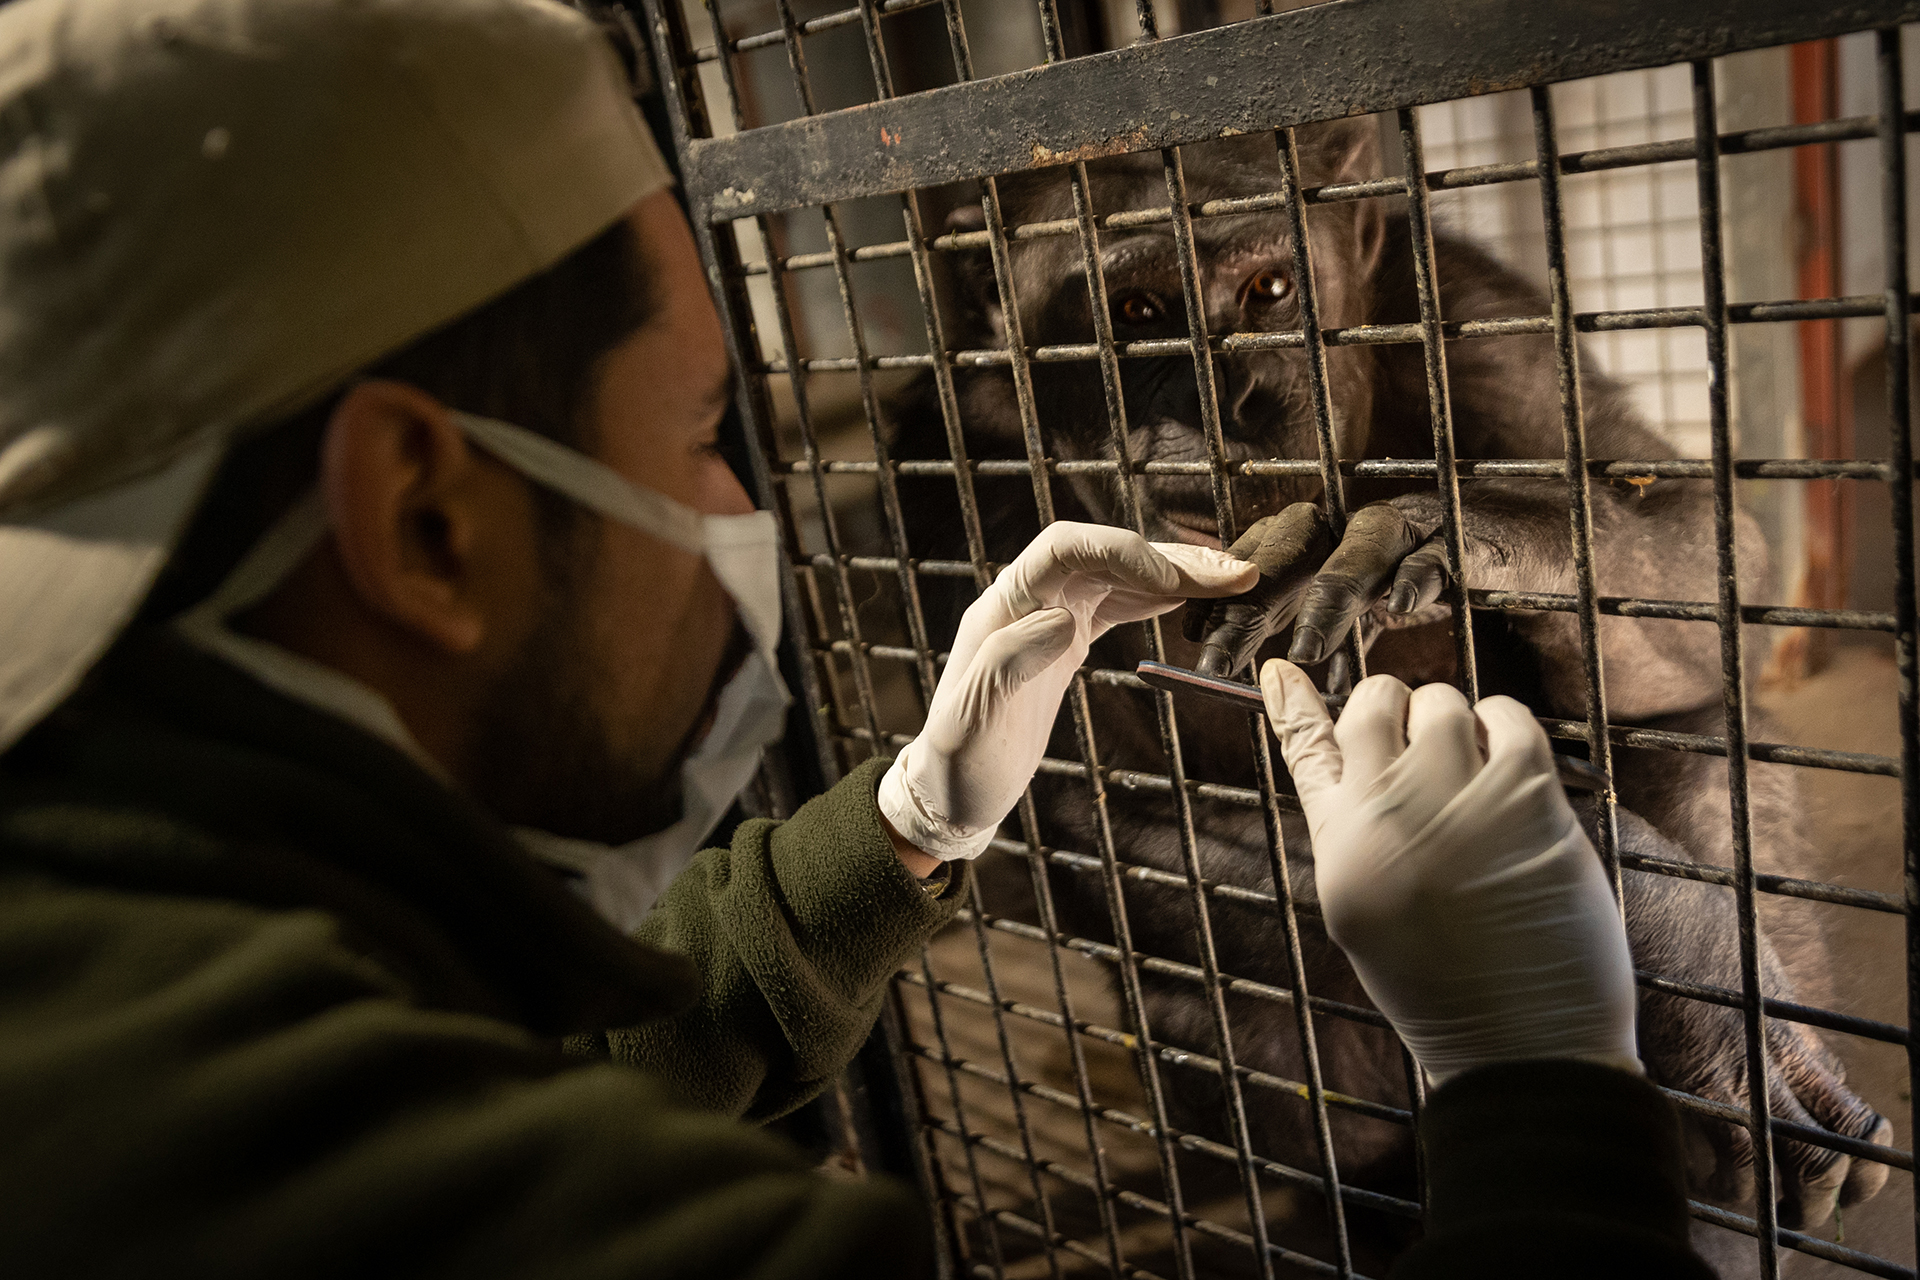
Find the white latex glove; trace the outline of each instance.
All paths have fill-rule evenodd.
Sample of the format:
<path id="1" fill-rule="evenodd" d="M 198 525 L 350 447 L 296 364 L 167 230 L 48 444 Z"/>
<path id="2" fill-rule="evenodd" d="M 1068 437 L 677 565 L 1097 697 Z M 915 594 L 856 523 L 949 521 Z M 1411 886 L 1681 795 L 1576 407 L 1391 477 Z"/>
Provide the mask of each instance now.
<path id="1" fill-rule="evenodd" d="M 878 787 L 879 809 L 898 834 L 923 851 L 944 860 L 969 859 L 982 853 L 1031 780 L 1043 753 L 1065 691 L 1093 641 L 1118 624 L 1146 619 L 1170 611 L 1189 598 L 1234 595 L 1249 589 L 1257 579 L 1257 568 L 1217 550 L 1182 544 L 1150 544 L 1135 533 L 1104 525 L 1059 522 L 1049 525 L 966 611 L 919 737 L 902 750 Z"/>
<path id="2" fill-rule="evenodd" d="M 1355 689 L 1336 727 L 1318 691 L 1300 668 L 1276 659 L 1262 667 L 1260 689 L 1311 831 L 1316 883 L 1328 932 L 1348 955 L 1368 995 L 1389 1019 L 1435 1086 L 1476 1065 L 1530 1058 L 1580 1059 L 1640 1072 L 1635 1033 L 1635 986 L 1627 940 L 1602 866 L 1563 794 L 1544 733 L 1523 705 L 1507 697 L 1488 698 L 1473 708 L 1452 686 L 1432 684 L 1413 691 L 1392 676 L 1370 676 Z"/>

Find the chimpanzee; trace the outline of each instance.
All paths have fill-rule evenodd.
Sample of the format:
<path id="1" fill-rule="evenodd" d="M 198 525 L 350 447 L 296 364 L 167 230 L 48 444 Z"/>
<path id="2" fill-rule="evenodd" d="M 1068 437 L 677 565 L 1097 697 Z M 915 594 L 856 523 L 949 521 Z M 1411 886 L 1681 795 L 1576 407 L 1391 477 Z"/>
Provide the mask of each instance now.
<path id="1" fill-rule="evenodd" d="M 1456 677 L 1438 495 L 1432 481 L 1348 480 L 1345 539 L 1333 545 L 1318 477 L 1241 477 L 1231 483 L 1235 517 L 1265 569 L 1254 597 L 1166 631 L 1168 662 L 1240 670 L 1255 654 L 1323 664 L 1358 623 L 1368 669 L 1419 683 Z M 1630 868 L 1641 857 L 1728 867 L 1733 863 L 1725 761 L 1699 753 L 1617 749 L 1614 756 L 1626 921 L 1640 970 L 1732 992 L 1741 988 L 1732 890 Z M 1592 484 L 1597 584 L 1602 595 L 1710 601 L 1716 598 L 1711 488 L 1706 481 Z M 1449 340 L 1446 349 L 1458 457 L 1559 459 L 1564 439 L 1550 336 Z M 1604 617 L 1599 624 L 1611 721 L 1698 734 L 1724 732 L 1718 630 L 1708 623 Z M 1404 197 L 1310 203 L 1307 224 L 1321 323 L 1329 328 L 1419 319 Z M 1465 576 L 1470 587 L 1573 593 L 1567 486 L 1558 478 L 1462 481 Z M 1197 218 L 1193 225 L 1209 334 L 1294 330 L 1302 324 L 1295 259 L 1285 210 Z M 1334 434 L 1341 459 L 1434 457 L 1422 347 L 1336 343 L 1326 352 Z M 1586 692 L 1577 621 L 1573 613 L 1472 611 L 1479 691 L 1510 694 L 1545 716 L 1584 719 Z M 1305 351 L 1273 348 L 1215 358 L 1218 410 L 1229 460 L 1318 457 Z M 1745 1106 L 1746 1054 L 1738 1009 L 1646 991 L 1640 1008 L 1641 1053 L 1654 1080 L 1714 1102 Z M 1171 222 L 1139 223 L 1100 234 L 1108 313 L 1118 341 L 1188 336 L 1180 263 Z M 1841 1066 L 1811 1027 L 1768 1020 L 1772 1115 L 1801 1125 L 1885 1143 L 1892 1127 L 1845 1088 Z M 1207 462 L 1211 455 L 1190 355 L 1121 361 L 1130 457 L 1145 462 Z M 1026 346 L 1091 342 L 1096 337 L 1077 236 L 1016 239 L 1009 254 Z M 1050 456 L 1069 461 L 1116 458 L 1097 364 L 1086 360 L 1032 365 L 1036 410 Z M 1809 1227 L 1879 1189 L 1887 1167 L 1802 1142 L 1775 1141 L 1782 1224 Z M 1548 314 L 1542 292 L 1469 241 L 1444 233 L 1433 241 L 1442 312 L 1449 321 Z M 1405 1107 L 1410 1086 L 1389 1032 L 1337 1016 L 1314 1017 L 1327 1089 Z M 1292 986 L 1278 913 L 1215 895 L 1208 902 L 1221 971 L 1277 987 Z M 1217 704 L 1179 702 L 1184 769 L 1193 779 L 1253 786 L 1255 769 L 1246 714 Z M 1209 881 L 1265 890 L 1271 867 L 1260 813 L 1212 803 L 1195 807 L 1200 866 Z M 1185 178 L 1192 203 L 1273 193 L 1281 180 L 1275 139 L 1266 135 L 1186 148 Z M 971 456 L 1025 458 L 1013 379 L 1005 366 L 956 369 L 956 395 Z M 1367 1187 L 1412 1191 L 1411 1145 L 1406 1127 L 1336 1108 L 1331 1119 L 1342 1176 Z M 1105 766 L 1165 773 L 1167 766 L 1149 694 L 1091 683 L 1091 715 Z M 1149 539 L 1220 545 L 1209 476 L 1151 473 L 1131 479 Z M 1233 1047 L 1240 1065 L 1295 1081 L 1307 1079 L 1292 1009 L 1270 999 L 1228 994 Z M 1758 764 L 1750 772 L 1754 858 L 1759 869 L 1793 876 L 1807 854 L 1790 771 Z M 1283 825 L 1313 995 L 1364 1007 L 1367 998 L 1313 913 L 1313 869 L 1303 823 Z M 1690 1119 L 1696 1196 L 1751 1210 L 1753 1149 L 1743 1127 L 1695 1116 Z M 1378 128 L 1364 118 L 1299 130 L 1302 181 L 1309 187 L 1379 176 Z M 1589 456 L 1648 459 L 1672 456 L 1612 381 L 1582 369 Z M 1110 789 L 1113 838 L 1122 861 L 1179 872 L 1184 868 L 1171 802 Z M 1124 892 L 1137 950 L 1190 963 L 1197 961 L 1188 891 L 1129 879 Z M 1145 1014 L 1154 1038 L 1214 1054 L 1218 1046 L 1202 988 L 1178 976 L 1144 972 Z M 1253 1144 L 1263 1156 L 1311 1171 L 1318 1163 L 1307 1105 L 1282 1094 L 1246 1091 Z M 1098 214 L 1167 207 L 1163 159 L 1157 152 L 1089 164 L 1090 197 Z M 956 262 L 960 318 L 948 338 L 958 348 L 1002 345 L 1007 328 L 986 251 Z M 988 557 L 1004 563 L 1038 531 L 1034 504 L 1023 481 L 978 479 Z M 909 489 L 910 545 L 922 558 L 966 555 L 951 482 L 920 479 Z M 998 184 L 1006 226 L 1074 217 L 1068 169 L 1004 177 Z M 1055 777 L 1036 788 L 1047 843 L 1092 852 L 1098 835 L 1085 784 Z M 894 404 L 897 458 L 946 456 L 946 431 L 930 379 Z M 1220 1082 L 1206 1071 L 1164 1068 L 1175 1126 L 1225 1137 Z M 1126 524 L 1117 477 L 1077 471 L 1053 482 L 1057 517 Z M 1784 998 L 1825 971 L 1820 940 L 1796 934 L 1762 955 L 1767 994 Z M 1055 867 L 1051 877 L 1064 928 L 1112 936 L 1098 879 Z M 1696 1238 L 1727 1275 L 1752 1267 L 1752 1241 L 1696 1226 Z M 1142 628 L 1123 628 L 1096 647 L 1095 665 L 1126 669 L 1148 654 Z M 1737 545 L 1749 600 L 1765 578 L 1765 545 L 1744 516 Z M 1392 1221 L 1355 1211 L 1353 1231 L 1389 1251 L 1400 1238 Z M 938 645 L 967 599 L 926 597 Z M 1073 727 L 1063 713 L 1052 754 L 1077 758 Z"/>

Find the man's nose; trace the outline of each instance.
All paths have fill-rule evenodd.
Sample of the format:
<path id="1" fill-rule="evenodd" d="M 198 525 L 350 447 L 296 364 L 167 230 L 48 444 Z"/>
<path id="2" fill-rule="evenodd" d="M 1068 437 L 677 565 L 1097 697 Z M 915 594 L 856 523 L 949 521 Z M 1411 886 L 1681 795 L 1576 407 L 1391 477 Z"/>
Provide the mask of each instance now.
<path id="1" fill-rule="evenodd" d="M 719 515 L 736 515 L 749 513 L 757 508 L 752 496 L 732 467 L 723 464 L 724 477 L 709 487 L 707 499 L 701 506 L 707 513 Z"/>

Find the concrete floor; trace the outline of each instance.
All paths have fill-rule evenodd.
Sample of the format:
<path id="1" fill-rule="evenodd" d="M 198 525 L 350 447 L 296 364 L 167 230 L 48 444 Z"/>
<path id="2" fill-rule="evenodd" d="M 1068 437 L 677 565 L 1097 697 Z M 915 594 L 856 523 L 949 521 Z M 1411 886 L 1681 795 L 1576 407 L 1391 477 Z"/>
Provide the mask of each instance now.
<path id="1" fill-rule="evenodd" d="M 1900 896 L 1904 869 L 1898 784 L 1891 778 L 1823 770 L 1799 770 L 1810 833 L 1821 863 L 1802 876 Z M 1778 722 L 1784 741 L 1809 746 L 1899 756 L 1895 671 L 1889 649 L 1860 645 L 1840 648 L 1828 668 L 1793 689 L 1763 692 L 1761 703 Z M 1794 903 L 1817 918 L 1828 943 L 1832 979 L 1830 992 L 1803 991 L 1804 1000 L 1898 1025 L 1906 1025 L 1905 956 L 1902 920 L 1892 915 L 1814 904 Z M 1916 1257 L 1912 1177 L 1896 1170 L 1876 1199 L 1848 1211 L 1818 1234 L 1912 1268 Z M 1907 1054 L 1896 1046 L 1831 1033 L 1827 1039 L 1846 1064 L 1850 1087 L 1895 1124 L 1894 1145 L 1911 1150 L 1913 1140 Z M 1790 1274 L 1797 1277 L 1840 1277 L 1860 1273 L 1821 1260 L 1798 1258 Z"/>
<path id="2" fill-rule="evenodd" d="M 985 1005 L 951 994 L 940 999 L 938 1029 L 924 990 L 908 988 L 905 1001 L 912 1036 L 928 1046 L 943 1032 L 952 1052 L 985 1072 L 1003 1074 L 1009 1053 L 1021 1077 L 1041 1086 L 1016 1100 L 1005 1086 L 974 1072 L 947 1073 L 923 1061 L 920 1081 L 931 1112 L 988 1139 L 968 1162 L 962 1143 L 947 1135 L 935 1139 L 948 1186 L 1029 1221 L 1051 1217 L 1054 1231 L 1078 1244 L 1049 1260 L 1030 1233 L 1003 1219 L 990 1239 L 976 1224 L 965 1233 L 977 1263 L 999 1263 L 1011 1278 L 1105 1273 L 1105 1238 L 1092 1195 L 1074 1184 L 1094 1175 L 1086 1124 L 1073 1104 L 1077 1089 L 1066 1036 L 1059 1028 L 1015 1015 L 996 1020 Z M 1109 1182 L 1158 1202 L 1166 1195 L 1155 1144 L 1128 1122 L 1151 1112 L 1137 1083 L 1134 1054 L 1119 1039 L 1124 1022 L 1100 963 L 1064 950 L 1059 955 L 1075 1018 L 1095 1029 L 1081 1040 L 1090 1095 L 1106 1116 L 1094 1126 Z M 1865 646 L 1839 649 L 1827 669 L 1792 689 L 1768 691 L 1761 699 L 1781 740 L 1810 746 L 1898 755 L 1892 663 L 1887 652 Z M 1898 895 L 1902 872 L 1898 788 L 1891 778 L 1802 769 L 1809 830 L 1819 851 L 1819 865 L 1796 874 Z M 1832 959 L 1830 984 L 1800 986 L 1803 1001 L 1904 1025 L 1904 938 L 1899 917 L 1802 901 L 1768 902 L 1767 929 L 1816 931 L 1826 938 Z M 1247 1227 L 1247 1206 L 1230 1164 L 1188 1152 L 1179 1166 L 1190 1210 L 1215 1227 L 1194 1237 L 1197 1268 L 1209 1277 L 1251 1275 L 1248 1251 L 1220 1236 Z M 1911 1268 L 1915 1258 L 1912 1177 L 1896 1171 L 1878 1197 L 1829 1223 L 1818 1234 Z M 1895 1123 L 1895 1145 L 1910 1148 L 1912 1131 L 1905 1053 L 1893 1046 L 1830 1034 L 1856 1092 Z M 999 997 L 1042 1010 L 1057 1011 L 1051 959 L 1044 945 L 995 931 L 987 937 Z M 1163 1276 L 1175 1274 L 1165 1217 L 1122 1204 L 1113 1223 L 1129 1264 Z M 989 989 L 974 931 L 962 925 L 936 941 L 930 957 L 936 978 L 982 994 Z M 1317 1195 L 1276 1188 L 1264 1198 L 1268 1221 L 1322 1258 L 1331 1253 L 1310 1243 L 1324 1210 Z M 1788 1253 L 1786 1275 L 1825 1279 L 1859 1272 Z M 1057 1171 L 1036 1183 L 1019 1154 L 1028 1147 Z M 1249 1105 L 1301 1105 L 1296 1098 L 1249 1093 Z M 1386 1257 L 1361 1257 L 1355 1263 L 1366 1275 L 1384 1274 Z"/>

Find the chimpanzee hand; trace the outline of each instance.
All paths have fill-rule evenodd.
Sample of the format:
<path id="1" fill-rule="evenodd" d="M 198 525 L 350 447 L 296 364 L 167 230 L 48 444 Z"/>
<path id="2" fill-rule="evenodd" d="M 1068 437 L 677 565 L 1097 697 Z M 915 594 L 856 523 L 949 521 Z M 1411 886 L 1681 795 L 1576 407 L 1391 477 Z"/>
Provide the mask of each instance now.
<path id="1" fill-rule="evenodd" d="M 1622 877 L 1626 924 L 1637 970 L 1734 991 L 1739 989 L 1737 922 L 1728 890 L 1707 884 L 1628 870 Z M 1745 1110 L 1749 1098 L 1742 1012 L 1732 1008 L 1643 989 L 1638 1016 L 1640 1051 L 1651 1078 L 1669 1087 Z M 1846 1088 L 1843 1069 L 1814 1028 L 1777 1018 L 1766 1019 L 1769 1108 L 1774 1119 L 1880 1144 L 1891 1142 L 1893 1126 Z M 1889 1166 L 1775 1134 L 1776 1193 L 1782 1225 L 1798 1230 L 1823 1224 L 1834 1210 L 1871 1198 L 1885 1182 Z M 1744 1126 L 1703 1116 L 1691 1124 L 1708 1140 L 1714 1167 L 1694 1170 L 1695 1193 L 1725 1204 L 1750 1203 L 1754 1181 L 1754 1154 L 1750 1133 Z M 1622 843 L 1672 858 L 1686 857 L 1636 816 L 1620 811 Z M 1762 942 L 1761 988 L 1770 997 L 1793 999 L 1792 986 L 1773 950 Z"/>
<path id="2" fill-rule="evenodd" d="M 1257 565 L 1262 578 L 1250 592 L 1229 599 L 1194 601 L 1183 616 L 1183 632 L 1189 640 L 1206 642 L 1196 668 L 1205 675 L 1228 676 L 1245 666 L 1266 639 L 1290 623 L 1295 626 L 1288 659 L 1310 665 L 1334 654 L 1357 618 L 1384 595 L 1390 614 L 1408 614 L 1438 599 L 1446 580 L 1445 553 L 1434 523 L 1414 515 L 1408 505 L 1381 501 L 1352 512 L 1340 544 L 1335 548 L 1326 519 L 1316 504 L 1302 502 L 1255 522 L 1232 547 L 1229 554 Z"/>

